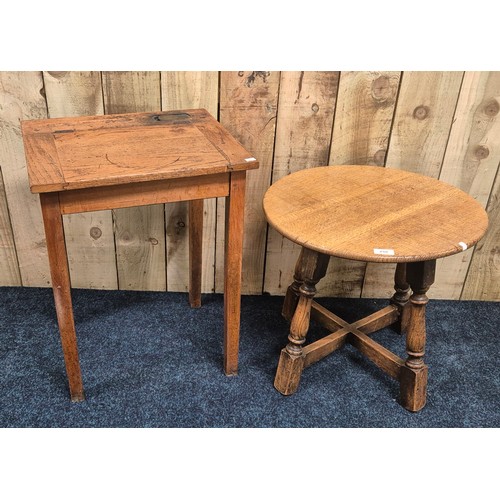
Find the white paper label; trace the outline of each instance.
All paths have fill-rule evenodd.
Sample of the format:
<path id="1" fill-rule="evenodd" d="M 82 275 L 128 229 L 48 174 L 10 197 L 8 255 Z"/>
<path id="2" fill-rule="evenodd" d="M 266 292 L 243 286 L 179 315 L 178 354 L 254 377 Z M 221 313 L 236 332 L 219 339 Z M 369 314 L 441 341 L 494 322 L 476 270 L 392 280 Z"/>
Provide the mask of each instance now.
<path id="1" fill-rule="evenodd" d="M 252 161 L 256 161 L 256 158 L 252 157 L 248 157 L 250 158 L 245 158 L 245 161 L 248 162 Z"/>
<path id="2" fill-rule="evenodd" d="M 382 249 L 374 248 L 374 254 L 381 255 L 395 255 L 395 253 L 393 249 Z"/>
<path id="3" fill-rule="evenodd" d="M 458 245 L 462 247 L 463 251 L 467 250 L 468 247 L 466 243 L 463 242 L 459 242 Z"/>

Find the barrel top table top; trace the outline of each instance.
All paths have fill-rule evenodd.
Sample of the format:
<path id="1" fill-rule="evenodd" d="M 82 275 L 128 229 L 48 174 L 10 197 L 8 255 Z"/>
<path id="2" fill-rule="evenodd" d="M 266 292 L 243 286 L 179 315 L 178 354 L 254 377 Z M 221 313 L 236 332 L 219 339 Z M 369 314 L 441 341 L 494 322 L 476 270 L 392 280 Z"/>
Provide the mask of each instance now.
<path id="1" fill-rule="evenodd" d="M 488 225 L 487 213 L 478 202 L 461 190 L 436 179 L 398 169 L 379 167 L 348 165 L 308 168 L 291 174 L 274 183 L 265 194 L 263 208 L 270 225 L 285 237 L 303 246 L 322 253 L 355 260 L 379 262 L 410 262 L 430 260 L 461 252 L 473 245 L 484 235 Z"/>
<path id="2" fill-rule="evenodd" d="M 35 193 L 48 192 L 139 182 L 214 174 L 258 168 L 258 161 L 204 109 L 189 109 L 169 112 L 116 114 L 112 115 L 26 120 L 21 123 L 31 191 Z"/>

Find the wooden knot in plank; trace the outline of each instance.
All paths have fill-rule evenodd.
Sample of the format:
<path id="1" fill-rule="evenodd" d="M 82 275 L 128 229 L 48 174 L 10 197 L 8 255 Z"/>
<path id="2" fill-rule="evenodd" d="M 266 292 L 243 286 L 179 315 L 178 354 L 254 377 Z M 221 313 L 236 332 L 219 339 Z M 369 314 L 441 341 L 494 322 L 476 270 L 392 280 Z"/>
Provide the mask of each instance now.
<path id="1" fill-rule="evenodd" d="M 415 119 L 422 120 L 426 119 L 428 116 L 430 111 L 429 107 L 424 105 L 419 105 L 421 106 L 416 107 L 413 113 L 413 116 Z"/>
<path id="2" fill-rule="evenodd" d="M 98 227 L 91 227 L 89 232 L 91 237 L 95 240 L 99 239 L 102 235 L 102 230 Z"/>
<path id="3" fill-rule="evenodd" d="M 392 96 L 392 91 L 389 78 L 385 75 L 381 75 L 372 82 L 371 89 L 371 94 L 373 99 L 378 103 L 384 103 L 390 100 Z"/>
<path id="4" fill-rule="evenodd" d="M 488 157 L 489 155 L 489 149 L 485 146 L 480 146 L 482 145 L 478 146 L 477 146 L 474 151 L 474 156 L 478 159 L 484 159 Z"/>
<path id="5" fill-rule="evenodd" d="M 380 149 L 375 153 L 373 158 L 375 165 L 379 166 L 383 166 L 385 162 L 386 154 L 386 150 L 384 149 Z"/>
<path id="6" fill-rule="evenodd" d="M 58 79 L 60 79 L 64 77 L 68 72 L 66 71 L 48 71 L 48 74 L 52 77 Z"/>
<path id="7" fill-rule="evenodd" d="M 500 105 L 496 99 L 491 99 L 484 107 L 484 112 L 487 116 L 492 117 L 496 116 L 499 113 L 500 109 Z"/>

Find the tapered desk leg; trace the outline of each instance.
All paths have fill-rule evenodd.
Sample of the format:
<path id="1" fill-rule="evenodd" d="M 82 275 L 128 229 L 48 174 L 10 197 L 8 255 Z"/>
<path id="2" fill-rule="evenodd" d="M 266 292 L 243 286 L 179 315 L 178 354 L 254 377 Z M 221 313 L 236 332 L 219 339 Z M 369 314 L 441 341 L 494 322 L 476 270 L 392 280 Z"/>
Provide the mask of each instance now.
<path id="1" fill-rule="evenodd" d="M 189 201 L 189 301 L 192 308 L 199 308 L 201 305 L 201 288 L 202 266 L 202 248 L 203 226 L 203 221 L 204 199 L 198 199 Z"/>
<path id="2" fill-rule="evenodd" d="M 225 244 L 224 304 L 224 368 L 226 375 L 233 375 L 237 373 L 240 323 L 241 291 L 241 277 L 243 246 L 244 215 L 245 199 L 246 171 L 240 171 L 231 173 L 229 195 L 226 199 Z"/>
<path id="3" fill-rule="evenodd" d="M 71 297 L 71 288 L 64 233 L 62 215 L 60 209 L 58 193 L 42 193 L 40 199 L 44 224 L 54 297 L 59 328 L 69 385 L 71 400 L 75 402 L 85 400 L 84 395 L 79 360 Z"/>

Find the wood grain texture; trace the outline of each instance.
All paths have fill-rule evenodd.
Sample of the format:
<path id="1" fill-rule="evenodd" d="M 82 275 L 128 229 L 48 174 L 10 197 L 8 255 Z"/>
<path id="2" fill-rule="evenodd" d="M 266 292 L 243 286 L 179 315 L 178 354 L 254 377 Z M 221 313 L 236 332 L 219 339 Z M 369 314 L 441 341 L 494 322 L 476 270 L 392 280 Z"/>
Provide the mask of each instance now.
<path id="1" fill-rule="evenodd" d="M 71 129 L 45 133 L 32 133 L 31 122 L 24 122 L 22 128 L 26 146 L 29 174 L 32 192 L 49 192 L 165 179 L 208 175 L 252 168 L 251 164 L 231 164 L 223 151 L 214 144 L 196 126 L 195 120 L 188 113 L 147 113 L 127 115 L 110 115 L 114 118 L 109 121 L 107 116 L 100 118 L 101 130 L 80 129 L 77 117 Z M 49 168 L 62 174 L 62 181 L 54 184 L 41 178 Z M 131 122 L 129 127 L 115 128 L 117 116 L 122 116 L 124 121 Z M 58 163 L 55 167 L 47 158 L 55 147 Z M 49 154 L 44 154 L 47 147 L 41 148 L 41 140 L 49 147 Z M 180 121 L 175 118 L 179 115 L 183 117 Z"/>
<path id="2" fill-rule="evenodd" d="M 87 188 L 199 176 L 254 169 L 259 167 L 256 158 L 248 158 L 249 152 L 228 134 L 224 134 L 221 125 L 205 109 L 189 109 L 169 112 L 153 112 L 46 120 L 23 121 L 22 126 L 23 138 L 26 145 L 29 178 L 33 192 L 66 191 Z M 55 185 L 51 179 L 57 175 L 61 175 L 61 182 Z M 55 172 L 53 176 L 46 176 L 49 171 Z M 58 125 L 67 128 L 59 130 Z"/>
<path id="3" fill-rule="evenodd" d="M 189 71 L 167 72 L 161 72 L 162 94 L 162 105 L 164 110 L 168 110 L 194 108 L 205 108 L 213 117 L 217 117 L 218 72 L 203 72 Z"/>
<path id="4" fill-rule="evenodd" d="M 348 339 L 349 334 L 353 328 L 365 334 L 370 334 L 391 324 L 397 320 L 398 314 L 397 309 L 393 306 L 389 306 L 368 316 L 357 321 L 351 325 L 329 311 L 316 302 L 313 302 L 311 312 L 311 318 L 326 328 L 332 333 L 314 342 L 303 349 L 305 359 L 304 362 L 304 368 L 318 361 L 343 346 Z"/>
<path id="5" fill-rule="evenodd" d="M 190 108 L 205 108 L 214 118 L 218 118 L 218 72 L 213 72 L 161 72 L 162 110 L 170 110 Z M 168 291 L 187 291 L 189 280 L 188 275 L 189 260 L 188 253 L 188 206 L 186 202 L 170 204 L 165 207 L 166 221 L 167 263 Z M 215 241 L 217 216 L 217 200 L 207 198 L 204 202 L 202 250 L 202 292 L 207 293 L 214 291 L 215 257 L 216 242 Z M 222 205 L 222 224 L 224 219 L 224 209 Z"/>
<path id="6" fill-rule="evenodd" d="M 20 120 L 45 118 L 47 113 L 43 90 L 43 82 L 41 72 L 0 72 L 0 162 L 13 232 L 15 240 L 22 284 L 26 286 L 50 286 L 49 270 L 44 229 L 38 197 L 30 192 L 20 125 Z"/>
<path id="7" fill-rule="evenodd" d="M 127 186 L 140 183 L 165 182 L 169 180 L 199 178 L 200 185 L 213 174 L 258 168 L 258 162 L 235 140 L 230 137 L 207 111 L 202 109 L 194 110 L 189 109 L 183 111 L 121 114 L 81 119 L 63 120 L 67 129 L 53 130 L 54 125 L 60 121 L 28 122 L 23 123 L 23 133 L 27 148 L 30 177 L 32 181 L 32 189 L 46 191 L 57 189 L 63 193 L 91 189 L 96 193 L 111 187 L 115 194 L 119 186 Z M 49 182 L 36 183 L 42 177 L 38 174 L 51 169 L 62 173 L 64 184 L 58 187 Z M 53 164 L 54 155 L 43 155 L 47 142 L 41 141 L 51 135 L 56 145 L 58 164 Z M 109 208 L 118 206 L 110 204 Z"/>
<path id="8" fill-rule="evenodd" d="M 410 310 L 406 334 L 406 350 L 408 355 L 400 375 L 400 396 L 401 404 L 410 411 L 419 411 L 426 404 L 427 369 L 424 360 L 426 337 L 426 324 L 425 315 L 426 305 L 429 300 L 426 293 L 434 281 L 436 263 L 433 259 L 425 262 L 413 262 L 407 264 L 406 277 L 412 291 L 409 301 Z"/>
<path id="9" fill-rule="evenodd" d="M 400 72 L 341 72 L 336 112 L 329 158 L 329 165 L 355 164 L 364 165 L 384 166 L 387 152 L 388 142 L 394 110 L 400 79 Z"/>
<path id="10" fill-rule="evenodd" d="M 245 226 L 242 294 L 262 294 L 266 238 L 266 223 L 262 208 L 262 199 L 271 179 L 271 174 L 280 76 L 278 72 L 240 72 L 222 72 L 220 86 L 220 123 L 260 162 L 259 175 L 248 174 L 245 213 Z M 222 280 L 223 272 L 222 263 L 218 258 L 216 273 L 216 291 L 222 291 Z M 221 255 L 222 243 L 218 232 L 217 241 L 217 255 Z"/>
<path id="11" fill-rule="evenodd" d="M 59 330 L 71 397 L 72 401 L 82 401 L 84 397 L 83 387 L 79 360 L 77 342 L 71 296 L 71 286 L 69 268 L 67 258 L 67 250 L 65 245 L 64 228 L 59 203 L 59 197 L 57 193 L 43 193 L 40 199 L 47 242 L 48 256 L 50 264 L 51 278 Z"/>
<path id="12" fill-rule="evenodd" d="M 398 317 L 398 311 L 396 306 L 390 305 L 355 322 L 350 324 L 327 309 L 315 301 L 312 302 L 311 318 L 330 331 L 334 332 L 343 328 L 347 330 L 354 328 L 366 334 L 370 334 L 394 323 Z"/>
<path id="13" fill-rule="evenodd" d="M 500 72 L 466 72 L 464 78 L 440 176 L 440 180 L 456 186 L 473 196 L 482 206 L 486 207 L 500 159 Z M 437 261 L 436 281 L 429 293 L 429 297 L 434 298 L 459 299 L 472 255 L 473 249 L 468 249 L 465 253 Z"/>
<path id="14" fill-rule="evenodd" d="M 161 180 L 112 186 L 104 186 L 79 190 L 63 191 L 59 194 L 63 213 L 67 214 L 104 209 L 105 207 L 113 209 L 163 203 L 171 203 L 183 200 L 200 199 L 209 196 L 225 196 L 228 192 L 228 174 L 217 174 L 217 175 Z"/>
<path id="15" fill-rule="evenodd" d="M 460 87 L 461 73 L 437 72 L 403 72 L 396 99 L 392 99 L 399 72 L 341 72 L 340 76 L 330 156 L 326 163 L 367 163 L 380 166 L 385 152 L 387 166 L 432 174 L 468 192 L 486 207 L 498 161 L 498 72 L 465 72 Z M 277 101 L 280 108 L 275 136 L 267 137 L 273 121 L 267 124 L 266 116 L 272 119 L 272 92 L 265 72 L 242 72 L 241 89 L 231 94 L 224 93 L 224 74 L 215 72 L 161 72 L 163 108 L 170 109 L 203 106 L 217 117 L 219 89 L 229 108 L 238 108 L 239 117 L 233 129 L 246 128 L 238 133 L 241 141 L 247 134 L 249 143 L 257 145 L 276 141 L 275 168 L 279 167 L 278 155 L 286 163 L 286 144 L 289 139 L 293 151 L 288 152 L 292 169 L 302 167 L 294 161 L 303 154 L 315 156 L 317 132 L 323 137 L 328 127 L 318 130 L 317 121 L 326 109 L 317 102 L 319 110 L 301 130 L 294 129 L 292 137 L 284 135 L 286 120 L 279 115 L 285 112 L 285 103 L 295 101 L 285 81 L 291 82 L 300 72 L 286 72 L 280 80 L 281 95 Z M 21 282 L 26 285 L 46 286 L 50 283 L 44 251 L 45 241 L 37 198 L 28 192 L 24 167 L 25 156 L 19 134 L 19 119 L 46 118 L 42 73 L 33 72 L 2 72 L 0 161 L 15 243 L 19 256 Z M 51 120 L 52 131 L 67 129 L 76 114 L 103 113 L 102 87 L 98 72 L 45 72 L 45 78 L 52 106 L 68 117 Z M 375 264 L 356 263 L 332 257 L 328 275 L 318 284 L 318 295 L 359 297 L 364 280 L 363 296 L 389 296 L 392 292 L 392 264 Z M 89 212 L 81 221 L 75 216 L 73 226 L 65 216 L 67 245 L 81 248 L 91 268 L 105 269 L 108 244 L 112 242 L 109 221 Z M 205 200 L 204 255 L 203 292 L 211 292 L 214 287 L 214 253 L 217 267 L 217 292 L 223 291 L 224 200 L 220 198 L 217 215 L 214 200 Z M 157 92 L 157 81 L 142 78 L 143 72 L 103 74 L 110 104 L 120 111 L 150 99 L 149 94 Z M 429 292 L 430 297 L 459 298 L 474 249 L 438 261 L 436 282 Z M 176 258 L 183 268 L 176 279 L 180 290 L 187 290 L 187 236 L 189 225 L 186 208 L 182 205 L 179 214 L 167 212 L 167 224 L 172 235 L 172 276 L 176 275 Z M 77 286 L 97 287 L 100 276 L 93 272 L 96 280 L 72 268 L 73 283 Z M 323 72 L 305 72 L 298 106 L 308 103 L 305 86 L 322 78 Z M 52 179 L 53 184 L 63 185 L 62 172 L 40 172 L 41 181 Z M 48 139 L 42 151 L 46 162 L 57 156 L 54 142 Z M 103 126 L 94 116 L 78 117 L 87 129 L 98 129 Z M 258 178 L 257 184 L 270 179 L 271 172 L 262 170 L 248 174 L 249 183 Z M 142 88 L 138 101 L 131 93 L 123 102 L 113 96 L 127 93 L 129 88 Z M 131 126 L 118 116 L 111 120 L 116 128 Z M 227 141 L 219 130 L 208 140 Z M 276 267 L 268 262 L 265 274 L 276 275 Z M 284 293 L 288 280 L 282 276 L 282 288 L 271 293 Z M 307 146 L 298 151 L 302 136 L 307 138 Z M 9 238 L 8 232 L 0 231 L 2 242 Z M 73 231 L 82 244 L 68 237 Z M 247 204 L 252 205 L 253 194 L 249 193 Z M 215 231 L 219 247 L 215 255 Z M 265 251 L 267 260 L 271 254 L 271 247 Z M 291 113 L 289 121 L 300 120 Z M 73 264 L 84 261 L 77 257 Z M 241 115 L 249 115 L 246 123 Z M 453 101 L 458 96 L 455 111 Z M 396 110 L 392 124 L 390 116 Z M 268 288 L 268 276 L 263 290 Z M 256 269 L 252 276 L 263 271 Z"/>
<path id="16" fill-rule="evenodd" d="M 119 289 L 166 291 L 166 263 L 164 204 L 123 208 L 113 211 L 114 231 Z M 102 72 L 104 108 L 106 114 L 160 111 L 160 76 L 159 72 Z"/>
<path id="17" fill-rule="evenodd" d="M 163 210 L 144 210 L 145 207 L 136 207 L 114 210 L 113 212 L 119 288 L 130 290 L 147 290 L 162 291 L 166 289 L 165 249 L 164 238 L 165 232 Z M 157 204 L 151 206 L 157 208 Z"/>
<path id="18" fill-rule="evenodd" d="M 21 285 L 21 279 L 17 259 L 15 244 L 7 203 L 2 174 L 0 168 L 0 284 L 7 286 L 17 286 Z"/>
<path id="19" fill-rule="evenodd" d="M 189 262 L 189 301 L 192 308 L 197 308 L 201 307 L 201 287 L 202 265 L 202 251 L 203 229 L 203 212 L 204 206 L 203 199 L 197 200 L 190 200 L 188 204 L 189 208 Z"/>
<path id="20" fill-rule="evenodd" d="M 84 115 L 97 115 L 103 113 L 103 103 L 102 96 L 101 77 L 99 72 L 91 71 L 87 72 L 70 71 L 66 72 L 44 72 L 43 75 L 49 115 L 50 118 L 63 117 L 72 117 Z"/>
<path id="21" fill-rule="evenodd" d="M 283 304 L 281 313 L 284 318 L 289 322 L 292 318 L 296 309 L 300 295 L 300 288 L 303 283 L 303 279 L 301 272 L 303 266 L 302 261 L 306 253 L 305 247 L 301 247 L 301 251 L 294 267 L 293 282 L 288 286 Z"/>
<path id="22" fill-rule="evenodd" d="M 102 72 L 103 90 L 104 107 L 106 114 L 117 114 L 153 111 L 160 111 L 160 76 L 159 72 L 145 71 L 129 71 L 125 72 L 117 71 L 112 72 Z"/>
<path id="23" fill-rule="evenodd" d="M 333 165 L 351 164 L 384 166 L 400 80 L 400 72 L 341 72 L 339 90 L 331 145 L 328 164 Z M 361 295 L 366 263 L 333 257 L 330 263 L 330 271 L 320 285 L 318 295 L 357 297 Z"/>
<path id="24" fill-rule="evenodd" d="M 107 211 L 98 213 L 70 215 L 64 218 L 64 229 L 72 286 L 76 288 L 90 288 L 117 289 L 117 281 L 116 260 L 113 230 L 113 223 L 111 213 Z M 103 107 L 101 77 L 99 72 L 72 72 L 44 72 L 45 91 L 49 116 L 51 118 L 72 117 L 84 115 L 101 115 L 104 111 Z M 42 161 L 38 161 L 38 165 L 42 166 Z M 57 151 L 53 155 L 57 159 Z"/>
<path id="25" fill-rule="evenodd" d="M 367 263 L 364 277 L 361 297 L 366 298 L 389 298 L 394 294 L 393 285 L 393 279 L 396 268 L 396 263 Z"/>
<path id="26" fill-rule="evenodd" d="M 393 378 L 398 379 L 401 373 L 401 369 L 404 365 L 403 360 L 393 353 L 381 345 L 376 342 L 365 334 L 361 333 L 357 333 L 353 334 L 349 334 L 347 340 L 351 345 L 355 347 L 364 355 L 369 358 L 372 362 L 386 373 Z"/>
<path id="27" fill-rule="evenodd" d="M 224 259 L 225 263 L 224 282 L 224 370 L 227 375 L 236 375 L 238 366 L 239 339 L 241 306 L 242 264 L 244 229 L 244 217 L 246 172 L 236 172 L 230 175 L 230 192 L 225 205 L 225 240 Z"/>
<path id="28" fill-rule="evenodd" d="M 300 355 L 302 347 L 309 328 L 311 314 L 312 300 L 316 293 L 316 285 L 320 279 L 324 277 L 328 266 L 329 256 L 305 248 L 301 257 L 301 269 L 298 275 L 303 282 L 299 289 L 299 299 L 290 324 L 290 330 L 289 339 L 290 343 L 287 347 L 287 351 L 293 355 Z"/>
<path id="29" fill-rule="evenodd" d="M 463 77 L 463 72 L 419 72 L 404 72 L 402 78 L 400 92 L 395 114 L 394 121 L 386 163 L 388 167 L 401 169 L 434 177 L 438 177 L 441 167 Z"/>
<path id="30" fill-rule="evenodd" d="M 273 183 L 285 176 L 300 169 L 326 164 L 328 160 L 329 147 L 339 76 L 339 72 L 281 72 L 280 89 L 272 179 Z M 300 252 L 299 246 L 284 238 L 270 227 L 267 239 L 264 291 L 273 294 L 281 294 L 292 281 L 294 266 Z"/>
<path id="31" fill-rule="evenodd" d="M 463 72 L 418 72 L 403 72 L 386 163 L 388 167 L 401 169 L 438 178 L 440 172 L 446 147 L 448 140 L 463 76 Z M 392 292 L 392 279 L 395 266 L 377 266 L 369 263 L 366 268 L 362 292 L 362 297 L 389 297 Z"/>
<path id="32" fill-rule="evenodd" d="M 471 197 L 459 189 L 432 178 L 400 170 L 367 166 L 330 166 L 298 171 L 282 179 L 271 186 L 264 197 L 263 206 L 269 224 L 286 237 L 307 248 L 330 255 L 357 260 L 375 262 L 415 262 L 438 258 L 464 251 L 462 245 L 472 246 L 481 238 L 486 230 L 488 221 L 484 209 Z"/>
<path id="33" fill-rule="evenodd" d="M 487 207 L 487 211 L 490 223 L 488 232 L 480 243 L 477 244 L 471 261 L 461 298 L 467 300 L 485 300 L 496 301 L 500 300 L 500 186 L 500 165 L 497 171 L 496 180 Z"/>
<path id="34" fill-rule="evenodd" d="M 297 280 L 302 282 L 299 289 L 299 295 L 297 305 L 290 323 L 290 332 L 288 336 L 288 344 L 281 352 L 274 383 L 274 387 L 280 392 L 285 395 L 293 394 L 298 388 L 302 371 L 305 366 L 305 357 L 303 348 L 309 328 L 313 298 L 316 293 L 315 286 L 325 275 L 330 257 L 303 247 L 295 274 Z"/>
<path id="35" fill-rule="evenodd" d="M 398 310 L 399 316 L 397 324 L 392 327 L 401 334 L 406 334 L 408 325 L 410 308 L 409 300 L 410 296 L 410 286 L 407 281 L 407 263 L 398 263 L 395 270 L 394 277 L 394 293 L 390 300 L 391 304 L 396 306 Z"/>

